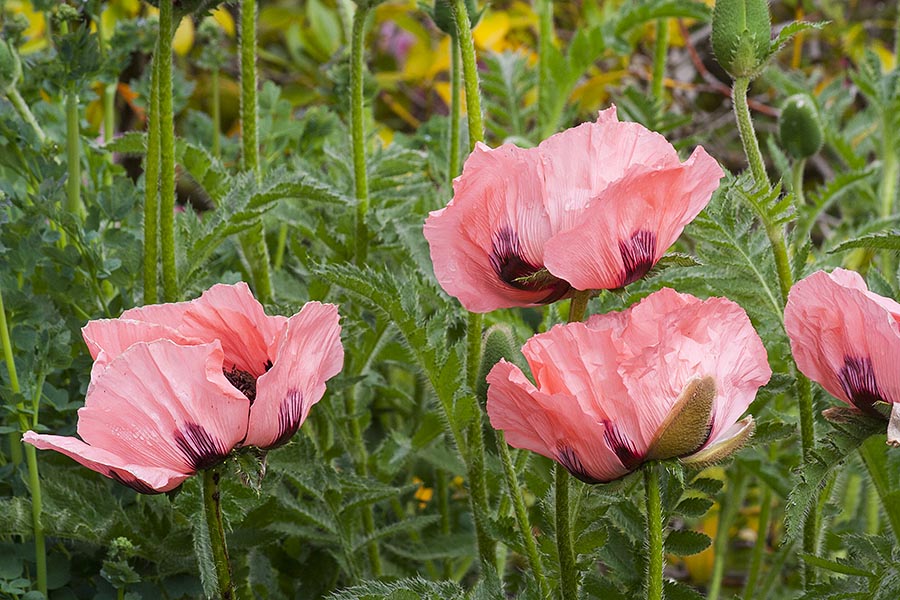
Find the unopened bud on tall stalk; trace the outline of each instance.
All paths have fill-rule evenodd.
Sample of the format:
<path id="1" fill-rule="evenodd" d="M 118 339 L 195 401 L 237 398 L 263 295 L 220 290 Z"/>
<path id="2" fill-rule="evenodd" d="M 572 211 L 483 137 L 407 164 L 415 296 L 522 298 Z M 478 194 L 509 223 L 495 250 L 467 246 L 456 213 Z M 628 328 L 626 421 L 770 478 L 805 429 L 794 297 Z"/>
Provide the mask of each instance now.
<path id="1" fill-rule="evenodd" d="M 714 54 L 721 65 L 733 78 L 753 77 L 759 73 L 767 61 L 770 53 L 771 23 L 767 0 L 717 0 L 713 14 L 711 39 Z"/>
<path id="2" fill-rule="evenodd" d="M 779 135 L 782 147 L 791 156 L 796 159 L 802 159 L 807 158 L 817 153 L 823 144 L 823 128 L 815 105 L 812 99 L 806 94 L 796 94 L 789 97 L 782 108 L 779 120 Z"/>
<path id="3" fill-rule="evenodd" d="M 456 25 L 455 18 L 452 12 L 451 3 L 449 0 L 434 0 L 434 4 L 432 12 L 432 18 L 437 27 L 442 31 L 452 36 L 456 36 Z M 465 0 L 466 9 L 473 28 L 476 25 L 480 17 L 474 0 Z"/>

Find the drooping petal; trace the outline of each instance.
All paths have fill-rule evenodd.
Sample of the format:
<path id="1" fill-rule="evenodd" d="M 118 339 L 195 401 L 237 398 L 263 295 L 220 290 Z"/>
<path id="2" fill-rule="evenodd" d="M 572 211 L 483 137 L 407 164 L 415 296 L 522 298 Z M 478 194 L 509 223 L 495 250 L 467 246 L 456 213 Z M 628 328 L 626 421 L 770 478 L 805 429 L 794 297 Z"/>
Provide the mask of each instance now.
<path id="1" fill-rule="evenodd" d="M 171 490 L 193 473 L 223 460 L 246 434 L 250 401 L 228 383 L 222 372 L 223 351 L 218 343 L 184 346 L 165 340 L 135 343 L 101 370 L 94 370 L 84 406 L 78 412 L 78 434 L 82 439 L 53 436 L 26 435 L 25 440 L 39 447 L 58 450 L 88 467 L 144 493 Z"/>
<path id="2" fill-rule="evenodd" d="M 274 366 L 257 380 L 257 393 L 251 409 L 249 427 L 245 444 L 269 449 L 287 442 L 305 420 L 311 408 L 324 394 L 326 381 L 338 373 L 342 368 L 344 353 L 340 338 L 339 316 L 336 305 L 311 302 L 306 304 L 300 312 L 289 319 L 285 331 L 277 343 Z"/>
<path id="3" fill-rule="evenodd" d="M 893 309 L 896 303 L 886 298 L 873 298 L 859 276 L 837 268 L 832 275 L 820 270 L 797 283 L 790 292 L 785 312 L 785 325 L 798 368 L 808 377 L 821 385 L 834 396 L 861 410 L 874 414 L 874 402 L 900 402 L 900 324 Z"/>
<path id="4" fill-rule="evenodd" d="M 623 465 L 617 452 L 611 447 L 606 425 L 581 409 L 575 397 L 562 394 L 545 394 L 531 384 L 518 367 L 501 359 L 487 376 L 488 388 L 487 411 L 493 428 L 504 431 L 508 443 L 515 447 L 531 450 L 559 462 L 578 478 L 591 483 L 611 481 L 628 473 L 630 468 Z M 627 445 L 627 440 L 612 440 Z"/>
<path id="5" fill-rule="evenodd" d="M 78 411 L 78 435 L 89 445 L 112 452 L 131 464 L 163 467 L 186 473 L 210 466 L 228 454 L 246 435 L 250 402 L 229 383 L 222 372 L 223 351 L 218 343 L 183 346 L 164 339 L 152 342 L 134 344 L 92 379 L 84 407 Z"/>
<path id="6" fill-rule="evenodd" d="M 259 302 L 255 299 L 246 283 L 240 282 L 233 285 L 216 284 L 191 303 L 184 314 L 182 325 L 179 330 L 183 335 L 206 342 L 220 341 L 225 354 L 225 369 L 236 368 L 258 377 L 264 373 L 273 357 L 267 354 L 268 349 L 282 332 L 287 319 L 282 316 L 268 316 Z"/>
<path id="7" fill-rule="evenodd" d="M 506 144 L 494 150 L 480 143 L 466 161 L 462 175 L 454 181 L 454 197 L 447 206 L 430 214 L 425 223 L 424 234 L 429 243 L 431 257 L 438 282 L 447 293 L 457 298 L 471 312 L 485 312 L 499 308 L 542 304 L 565 295 L 569 286 L 543 272 L 543 244 L 551 235 L 550 222 L 544 207 L 544 184 L 540 173 L 538 153 Z"/>
<path id="8" fill-rule="evenodd" d="M 170 491 L 179 485 L 192 474 L 169 468 L 132 464 L 115 453 L 96 447 L 91 446 L 74 437 L 50 435 L 40 435 L 28 430 L 22 440 L 40 449 L 54 450 L 71 458 L 82 465 L 128 486 L 141 493 L 157 493 Z"/>
<path id="9" fill-rule="evenodd" d="M 572 226 L 559 232 L 545 244 L 544 262 L 551 273 L 565 280 L 578 290 L 620 288 L 642 277 L 663 255 L 683 231 L 684 227 L 707 205 L 723 174 L 721 167 L 699 146 L 687 161 L 662 168 L 650 168 L 640 165 L 633 167 L 594 198 Z"/>
<path id="10" fill-rule="evenodd" d="M 663 136 L 634 122 L 619 122 L 614 105 L 600 112 L 596 122 L 583 124 L 550 137 L 537 146 L 542 158 L 546 189 L 546 207 L 551 219 L 554 232 L 565 231 L 579 224 L 584 208 L 611 184 L 619 179 L 636 166 L 652 169 L 677 167 L 680 163 L 676 150 Z"/>

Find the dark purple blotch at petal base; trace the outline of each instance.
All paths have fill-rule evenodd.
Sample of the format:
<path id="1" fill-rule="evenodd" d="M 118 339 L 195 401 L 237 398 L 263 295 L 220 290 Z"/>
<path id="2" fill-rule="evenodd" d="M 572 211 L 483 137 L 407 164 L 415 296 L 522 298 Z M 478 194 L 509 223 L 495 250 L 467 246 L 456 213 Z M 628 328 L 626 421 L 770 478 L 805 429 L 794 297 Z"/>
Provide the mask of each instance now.
<path id="1" fill-rule="evenodd" d="M 882 418 L 881 414 L 875 408 L 876 402 L 888 402 L 879 389 L 875 376 L 874 369 L 870 358 L 851 357 L 847 356 L 844 362 L 844 366 L 838 371 L 838 378 L 843 390 L 858 409 L 868 414 Z"/>
<path id="2" fill-rule="evenodd" d="M 607 421 L 605 423 L 604 438 L 609 446 L 614 452 L 624 467 L 631 471 L 637 468 L 643 461 L 644 456 L 638 453 L 632 441 L 622 434 L 614 425 Z"/>
<path id="3" fill-rule="evenodd" d="M 516 289 L 532 292 L 546 291 L 547 295 L 536 302 L 538 303 L 551 303 L 560 299 L 570 292 L 571 287 L 567 282 L 552 275 L 543 266 L 533 264 L 524 257 L 520 247 L 518 235 L 508 226 L 502 226 L 492 237 L 492 248 L 489 258 L 491 266 L 499 279 L 506 284 Z"/>
<path id="4" fill-rule="evenodd" d="M 628 240 L 619 242 L 619 247 L 623 262 L 624 268 L 621 278 L 620 287 L 624 287 L 644 276 L 654 265 L 657 241 L 655 233 L 645 230 L 638 230 Z"/>
<path id="5" fill-rule="evenodd" d="M 201 425 L 194 423 L 186 423 L 174 432 L 174 439 L 184 457 L 194 470 L 207 469 L 225 460 L 229 453 L 229 449 L 224 447 L 221 441 L 216 439 Z"/>
<path id="6" fill-rule="evenodd" d="M 286 396 L 279 409 L 279 425 L 278 434 L 275 441 L 267 448 L 271 449 L 280 446 L 288 442 L 292 436 L 296 433 L 300 426 L 303 414 L 304 404 L 303 393 L 299 390 L 290 390 Z"/>
<path id="7" fill-rule="evenodd" d="M 589 484 L 593 484 L 602 483 L 602 481 L 597 479 L 590 475 L 575 451 L 569 446 L 561 443 L 558 447 L 557 458 L 558 462 L 570 472 L 573 476 L 582 481 Z"/>

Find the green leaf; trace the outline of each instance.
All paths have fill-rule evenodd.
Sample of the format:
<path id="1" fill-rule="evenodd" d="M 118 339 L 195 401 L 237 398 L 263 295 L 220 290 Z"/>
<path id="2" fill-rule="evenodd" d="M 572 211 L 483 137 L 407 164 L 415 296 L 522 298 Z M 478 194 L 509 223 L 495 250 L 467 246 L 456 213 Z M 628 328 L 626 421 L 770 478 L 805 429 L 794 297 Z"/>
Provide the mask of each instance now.
<path id="1" fill-rule="evenodd" d="M 713 504 L 712 500 L 705 498 L 685 498 L 679 503 L 675 509 L 675 513 L 683 515 L 687 517 L 702 517 L 710 509 Z"/>
<path id="2" fill-rule="evenodd" d="M 800 553 L 800 557 L 808 564 L 823 569 L 833 572 L 851 576 L 872 577 L 876 577 L 875 573 L 851 565 L 844 561 L 827 559 L 806 553 Z"/>
<path id="3" fill-rule="evenodd" d="M 666 538 L 665 546 L 665 550 L 670 553 L 680 556 L 687 556 L 700 553 L 711 545 L 712 541 L 710 537 L 703 533 L 689 530 L 672 530 Z"/>
<path id="4" fill-rule="evenodd" d="M 863 248 L 883 250 L 900 250 L 900 232 L 893 232 L 888 232 L 874 233 L 845 241 L 829 251 L 830 254 L 857 248 Z"/>
<path id="5" fill-rule="evenodd" d="M 624 10 L 620 10 L 619 17 L 615 23 L 615 34 L 620 37 L 633 28 L 648 22 L 663 18 L 680 18 L 695 19 L 702 22 L 710 22 L 712 15 L 712 11 L 705 3 L 692 0 L 658 0 L 650 2 L 634 2 L 626 4 Z"/>
<path id="6" fill-rule="evenodd" d="M 782 28 L 777 37 L 771 42 L 770 49 L 770 54 L 774 54 L 784 47 L 794 36 L 802 32 L 813 30 L 820 30 L 830 23 L 827 21 L 815 22 L 799 21 L 795 21 Z"/>

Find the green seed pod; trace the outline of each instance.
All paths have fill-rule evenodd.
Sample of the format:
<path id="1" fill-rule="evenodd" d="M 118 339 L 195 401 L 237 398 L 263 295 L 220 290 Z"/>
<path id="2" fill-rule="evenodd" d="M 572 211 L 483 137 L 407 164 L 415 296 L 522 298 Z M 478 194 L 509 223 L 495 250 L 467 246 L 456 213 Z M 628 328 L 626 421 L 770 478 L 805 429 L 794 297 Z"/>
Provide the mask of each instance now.
<path id="1" fill-rule="evenodd" d="M 789 155 L 796 159 L 802 159 L 807 158 L 817 153 L 823 144 L 823 130 L 816 107 L 812 99 L 804 94 L 797 94 L 789 97 L 783 105 L 779 119 L 779 134 L 782 146 Z"/>
<path id="2" fill-rule="evenodd" d="M 4 40 L 0 40 L 0 95 L 5 95 L 11 90 L 15 88 L 22 75 L 21 63 L 16 49 Z"/>
<path id="3" fill-rule="evenodd" d="M 515 341 L 512 329 L 506 325 L 498 324 L 489 328 L 484 334 L 483 349 L 476 389 L 476 395 L 483 407 L 486 401 L 488 384 L 485 379 L 487 375 L 496 363 L 503 359 L 513 362 L 514 358 L 518 355 L 518 346 Z"/>
<path id="4" fill-rule="evenodd" d="M 431 14 L 433 21 L 440 30 L 454 37 L 456 36 L 456 25 L 455 20 L 451 6 L 452 0 L 434 0 L 434 5 Z M 470 20 L 471 26 L 474 28 L 480 18 L 480 13 L 478 13 L 475 4 L 475 0 L 465 0 L 466 9 Z"/>
<path id="5" fill-rule="evenodd" d="M 765 64 L 770 54 L 771 23 L 767 0 L 717 0 L 713 15 L 711 40 L 714 53 L 718 61 L 732 77 L 751 77 L 758 73 Z"/>

